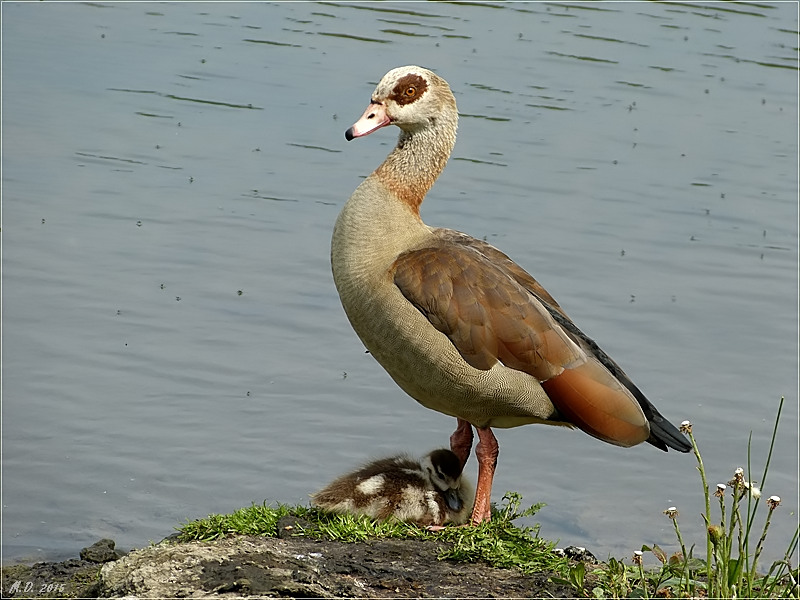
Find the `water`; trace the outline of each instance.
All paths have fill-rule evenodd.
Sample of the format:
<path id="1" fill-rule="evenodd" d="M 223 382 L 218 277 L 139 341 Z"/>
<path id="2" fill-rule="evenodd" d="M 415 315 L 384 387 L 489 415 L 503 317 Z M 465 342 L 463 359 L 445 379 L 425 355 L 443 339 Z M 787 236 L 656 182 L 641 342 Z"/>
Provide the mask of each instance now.
<path id="1" fill-rule="evenodd" d="M 3 4 L 3 229 L 2 560 L 61 558 L 104 536 L 126 549 L 162 539 L 180 522 L 261 502 L 305 503 L 308 494 L 368 457 L 445 446 L 455 420 L 419 407 L 401 392 L 361 346 L 345 319 L 329 271 L 329 242 L 333 221 L 350 193 L 391 148 L 397 135 L 388 129 L 348 145 L 342 133 L 363 111 L 375 83 L 393 66 L 419 63 L 440 72 L 454 88 L 462 118 L 454 156 L 423 208 L 424 220 L 487 238 L 535 274 L 585 331 L 600 342 L 671 421 L 692 420 L 712 485 L 745 464 L 748 433 L 753 432 L 754 479 L 759 479 L 779 396 L 788 399 L 765 493 L 782 495 L 764 557 L 781 557 L 797 519 L 798 332 L 797 17 L 796 5 L 528 4 L 488 5 L 406 4 Z M 643 447 L 622 451 L 577 432 L 531 426 L 498 432 L 501 450 L 494 500 L 510 489 L 549 505 L 538 514 L 542 536 L 591 548 L 598 556 L 625 556 L 645 543 L 675 548 L 672 525 L 660 511 L 677 505 L 688 543 L 700 541 L 702 500 L 693 457 Z"/>

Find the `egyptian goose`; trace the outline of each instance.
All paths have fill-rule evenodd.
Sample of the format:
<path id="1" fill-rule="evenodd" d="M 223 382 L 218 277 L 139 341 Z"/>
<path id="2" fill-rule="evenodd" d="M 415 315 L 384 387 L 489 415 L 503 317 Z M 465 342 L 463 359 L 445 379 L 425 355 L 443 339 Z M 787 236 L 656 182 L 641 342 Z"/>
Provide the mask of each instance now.
<path id="1" fill-rule="evenodd" d="M 474 498 L 474 490 L 461 476 L 462 466 L 459 458 L 451 450 L 439 449 L 431 452 L 418 461 L 405 455 L 376 460 L 351 473 L 342 476 L 311 496 L 312 505 L 327 511 L 338 513 L 362 514 L 381 520 L 392 518 L 425 526 L 441 526 L 446 523 L 465 524 L 469 519 Z"/>
<path id="2" fill-rule="evenodd" d="M 431 227 L 422 222 L 418 208 L 444 167 L 455 144 L 458 115 L 455 99 L 446 81 L 427 69 L 407 65 L 391 70 L 380 80 L 362 117 L 344 134 L 347 140 L 365 136 L 389 124 L 401 128 L 397 145 L 381 165 L 358 186 L 339 214 L 333 231 L 331 255 L 334 281 L 350 323 L 368 350 L 406 393 L 428 408 L 456 417 L 459 423 L 449 442 L 463 465 L 471 452 L 474 426 L 477 431 L 478 484 L 471 521 L 475 524 L 490 518 L 491 487 L 499 448 L 491 427 L 506 428 L 535 423 L 576 427 L 605 442 L 627 447 L 646 441 L 662 450 L 690 451 L 687 439 L 658 412 L 620 367 L 573 323 L 556 301 L 533 277 L 492 245 L 454 230 Z"/>

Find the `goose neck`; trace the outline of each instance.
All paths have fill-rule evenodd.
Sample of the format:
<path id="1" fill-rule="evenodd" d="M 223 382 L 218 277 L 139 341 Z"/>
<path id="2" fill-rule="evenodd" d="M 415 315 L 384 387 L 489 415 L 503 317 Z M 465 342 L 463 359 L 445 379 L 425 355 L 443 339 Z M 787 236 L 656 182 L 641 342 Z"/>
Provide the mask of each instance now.
<path id="1" fill-rule="evenodd" d="M 409 130 L 401 130 L 396 147 L 388 156 L 382 165 L 374 173 L 400 200 L 407 204 L 417 213 L 426 194 L 443 170 L 455 145 L 457 122 L 457 115 L 453 118 L 441 117 L 426 124 L 426 127 Z"/>

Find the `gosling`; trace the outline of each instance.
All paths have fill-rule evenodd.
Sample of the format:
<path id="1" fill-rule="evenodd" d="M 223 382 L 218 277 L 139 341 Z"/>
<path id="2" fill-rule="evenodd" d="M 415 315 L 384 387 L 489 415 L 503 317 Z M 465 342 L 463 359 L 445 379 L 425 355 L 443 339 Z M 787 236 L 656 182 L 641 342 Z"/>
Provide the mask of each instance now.
<path id="1" fill-rule="evenodd" d="M 402 455 L 375 460 L 352 472 L 338 478 L 321 490 L 311 495 L 311 505 L 333 513 L 363 514 L 378 520 L 395 519 L 437 529 L 446 523 L 461 525 L 469 520 L 474 500 L 474 487 L 463 479 L 461 462 L 454 453 L 447 449 L 437 449 L 418 460 Z"/>

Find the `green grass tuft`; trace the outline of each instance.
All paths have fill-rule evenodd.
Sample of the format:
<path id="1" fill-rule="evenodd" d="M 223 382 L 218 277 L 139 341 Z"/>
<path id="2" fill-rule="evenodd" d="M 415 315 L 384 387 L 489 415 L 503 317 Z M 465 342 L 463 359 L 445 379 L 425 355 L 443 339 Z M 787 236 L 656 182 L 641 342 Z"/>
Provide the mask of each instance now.
<path id="1" fill-rule="evenodd" d="M 526 573 L 551 571 L 560 574 L 566 574 L 568 559 L 554 552 L 555 543 L 539 537 L 537 527 L 518 527 L 511 522 L 517 518 L 534 516 L 544 505 L 538 504 L 520 512 L 521 495 L 514 492 L 507 492 L 503 498 L 504 505 L 501 509 L 493 511 L 492 520 L 475 527 L 457 527 L 447 528 L 438 534 L 439 539 L 451 542 L 452 546 L 443 548 L 439 555 L 439 559 L 447 559 L 466 562 L 476 562 L 481 561 L 498 568 L 514 568 Z"/>
<path id="2" fill-rule="evenodd" d="M 205 518 L 188 522 L 178 527 L 180 541 L 205 540 L 213 540 L 236 534 L 263 536 L 277 536 L 277 523 L 283 516 L 301 516 L 309 510 L 302 507 L 291 507 L 287 505 L 269 506 L 265 503 L 261 505 L 254 504 L 249 507 L 239 509 L 229 514 L 212 514 Z"/>
<path id="3" fill-rule="evenodd" d="M 538 537 L 538 527 L 518 527 L 511 522 L 517 518 L 533 516 L 544 505 L 538 504 L 520 511 L 521 495 L 509 491 L 503 498 L 501 509 L 493 508 L 493 519 L 476 527 L 446 527 L 440 531 L 430 531 L 416 525 L 395 520 L 377 521 L 361 515 L 335 514 L 300 506 L 256 504 L 224 515 L 216 514 L 181 525 L 178 529 L 180 541 L 220 539 L 227 536 L 240 534 L 272 537 L 277 535 L 277 523 L 282 517 L 291 516 L 301 520 L 296 535 L 352 543 L 381 538 L 436 540 L 445 542 L 439 554 L 439 559 L 469 562 L 482 561 L 498 568 L 515 568 L 527 573 L 551 571 L 566 575 L 567 559 L 553 552 L 554 543 Z"/>

